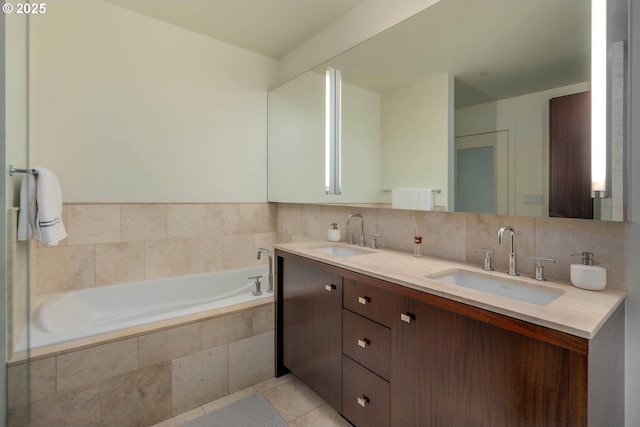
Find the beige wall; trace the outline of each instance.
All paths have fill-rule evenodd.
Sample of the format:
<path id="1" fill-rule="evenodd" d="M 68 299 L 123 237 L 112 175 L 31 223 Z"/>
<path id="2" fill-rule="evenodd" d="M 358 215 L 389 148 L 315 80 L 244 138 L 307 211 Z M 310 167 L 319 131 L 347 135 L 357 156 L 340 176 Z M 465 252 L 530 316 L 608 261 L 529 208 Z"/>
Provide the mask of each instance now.
<path id="1" fill-rule="evenodd" d="M 119 202 L 266 202 L 267 91 L 275 75 L 277 61 L 99 0 L 55 0 L 47 4 L 47 14 L 30 22 L 30 143 L 32 165 L 46 167 L 54 171 L 61 182 L 64 201 L 72 203 Z"/>

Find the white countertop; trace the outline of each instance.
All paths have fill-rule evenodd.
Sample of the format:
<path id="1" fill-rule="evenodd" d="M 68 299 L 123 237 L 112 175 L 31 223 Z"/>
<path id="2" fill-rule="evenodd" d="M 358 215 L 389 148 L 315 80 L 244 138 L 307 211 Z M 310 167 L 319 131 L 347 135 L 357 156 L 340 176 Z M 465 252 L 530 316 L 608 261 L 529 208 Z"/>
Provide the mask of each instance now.
<path id="1" fill-rule="evenodd" d="M 313 249 L 324 246 L 335 245 L 358 249 L 358 246 L 320 241 L 307 241 L 275 245 L 275 248 L 356 272 L 473 306 L 588 339 L 592 338 L 609 317 L 624 300 L 625 291 L 605 288 L 601 291 L 590 291 L 576 288 L 568 281 L 550 278 L 543 283 L 524 275 L 512 278 L 505 273 L 500 271 L 486 272 L 479 266 L 433 257 L 415 258 L 411 253 L 384 249 L 372 249 L 364 248 L 368 253 L 355 256 L 344 257 L 327 254 Z M 514 299 L 439 281 L 429 277 L 453 269 L 462 269 L 496 276 L 502 278 L 510 278 L 528 286 L 538 288 L 553 288 L 562 292 L 562 295 L 547 305 L 542 306 L 519 301 Z"/>

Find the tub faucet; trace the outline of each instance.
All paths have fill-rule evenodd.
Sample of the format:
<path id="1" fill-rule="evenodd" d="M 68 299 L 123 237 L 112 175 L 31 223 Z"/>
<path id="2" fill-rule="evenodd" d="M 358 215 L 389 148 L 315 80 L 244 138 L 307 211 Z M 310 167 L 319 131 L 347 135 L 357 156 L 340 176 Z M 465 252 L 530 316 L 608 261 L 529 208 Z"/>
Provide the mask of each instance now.
<path id="1" fill-rule="evenodd" d="M 516 257 L 514 244 L 515 242 L 515 232 L 512 226 L 502 226 L 498 231 L 498 241 L 501 245 L 503 241 L 503 233 L 506 231 L 510 231 L 511 235 L 511 245 L 509 259 L 509 270 L 508 275 L 515 276 L 520 275 L 516 271 Z"/>
<path id="2" fill-rule="evenodd" d="M 359 246 L 365 246 L 365 241 L 364 224 L 364 220 L 363 216 L 359 213 L 355 213 L 357 214 L 352 214 L 348 216 L 347 223 L 345 224 L 349 225 L 351 218 L 355 217 L 361 219 L 361 224 L 360 237 Z"/>
<path id="3" fill-rule="evenodd" d="M 271 252 L 268 249 L 264 248 L 259 248 L 257 252 L 257 259 L 260 260 L 261 258 L 261 253 L 266 253 L 268 256 L 269 271 L 268 282 L 268 287 L 266 292 L 270 293 L 273 292 L 273 264 Z"/>

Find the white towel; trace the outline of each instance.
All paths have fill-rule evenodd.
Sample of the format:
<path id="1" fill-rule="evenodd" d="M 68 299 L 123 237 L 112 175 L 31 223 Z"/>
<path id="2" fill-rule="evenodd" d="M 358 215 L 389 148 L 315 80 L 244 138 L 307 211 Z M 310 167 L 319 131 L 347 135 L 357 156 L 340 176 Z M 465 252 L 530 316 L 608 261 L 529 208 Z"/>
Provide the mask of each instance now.
<path id="1" fill-rule="evenodd" d="M 434 210 L 434 192 L 430 189 L 419 189 L 418 194 L 418 210 L 429 211 Z"/>
<path id="2" fill-rule="evenodd" d="M 419 193 L 417 188 L 392 188 L 392 209 L 401 209 L 414 210 L 418 209 L 419 199 Z"/>
<path id="3" fill-rule="evenodd" d="M 432 189 L 414 188 L 392 188 L 392 208 L 396 209 L 419 210 L 429 211 L 434 210 L 434 197 Z"/>
<path id="4" fill-rule="evenodd" d="M 37 225 L 40 231 L 40 240 L 46 246 L 56 246 L 59 241 L 66 238 L 67 234 L 61 218 L 62 214 L 62 196 L 59 182 L 55 174 L 49 170 L 44 168 L 35 168 L 38 172 L 36 180 L 37 220 Z"/>
<path id="5" fill-rule="evenodd" d="M 36 211 L 36 180 L 34 174 L 28 173 L 23 176 L 20 193 L 20 206 L 18 220 L 18 230 L 17 237 L 19 241 L 24 241 L 36 238 L 37 236 Z"/>

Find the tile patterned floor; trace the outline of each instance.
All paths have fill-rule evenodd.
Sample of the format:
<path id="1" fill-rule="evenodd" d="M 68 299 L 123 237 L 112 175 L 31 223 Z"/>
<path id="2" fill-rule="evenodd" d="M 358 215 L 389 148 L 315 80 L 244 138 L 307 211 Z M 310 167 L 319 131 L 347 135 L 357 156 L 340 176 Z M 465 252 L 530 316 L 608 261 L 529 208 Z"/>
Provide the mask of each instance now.
<path id="1" fill-rule="evenodd" d="M 350 427 L 352 426 L 312 390 L 291 374 L 278 378 L 272 378 L 207 404 L 155 425 L 154 427 L 175 427 L 180 424 L 227 405 L 256 392 L 260 392 L 287 423 L 291 427 Z"/>

